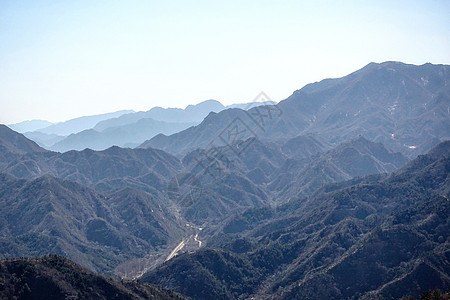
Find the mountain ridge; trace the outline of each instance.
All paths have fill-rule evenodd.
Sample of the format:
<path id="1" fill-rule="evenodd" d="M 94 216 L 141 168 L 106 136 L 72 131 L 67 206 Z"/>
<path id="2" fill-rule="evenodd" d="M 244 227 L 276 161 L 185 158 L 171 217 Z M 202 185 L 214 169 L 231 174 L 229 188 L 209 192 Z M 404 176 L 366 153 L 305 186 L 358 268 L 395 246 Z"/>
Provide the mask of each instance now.
<path id="1" fill-rule="evenodd" d="M 0 260 L 0 283 L 3 287 L 0 291 L 0 297 L 7 299 L 59 299 L 73 297 L 73 298 L 98 299 L 187 299 L 181 295 L 175 293 L 157 286 L 145 284 L 133 281 L 124 281 L 120 282 L 94 273 L 60 256 L 51 255 L 38 258 L 18 258 L 14 259 Z"/>
<path id="2" fill-rule="evenodd" d="M 94 127 L 97 123 L 103 120 L 113 117 L 119 116 L 133 111 L 129 110 L 121 110 L 114 112 L 94 115 L 86 116 L 79 117 L 58 123 L 53 124 L 47 127 L 37 130 L 42 133 L 49 134 L 54 134 L 63 136 L 78 132 L 87 129 Z"/>
<path id="3" fill-rule="evenodd" d="M 167 205 L 155 200 L 154 196 L 143 191 L 135 191 L 129 187 L 106 195 L 74 182 L 60 179 L 47 175 L 31 180 L 18 179 L 8 175 L 0 174 L 1 181 L 0 190 L 2 195 L 0 205 L 5 219 L 0 223 L 2 257 L 21 256 L 37 256 L 52 253 L 66 256 L 96 271 L 111 271 L 119 264 L 129 259 L 147 255 L 150 249 L 165 249 L 183 235 L 185 230 L 170 211 Z"/>
<path id="4" fill-rule="evenodd" d="M 35 256 L 54 253 L 65 256 L 90 269 L 125 278 L 139 278 L 157 283 L 197 298 L 233 299 L 254 297 L 259 299 L 326 298 L 334 299 L 383 297 L 400 299 L 409 289 L 414 296 L 427 289 L 449 287 L 449 219 L 450 175 L 447 107 L 450 94 L 447 66 L 418 66 L 388 62 L 381 64 L 371 64 L 343 78 L 325 80 L 305 87 L 277 105 L 262 105 L 245 110 L 234 108 L 208 113 L 200 124 L 170 136 L 161 134 L 153 138 L 149 148 L 124 148 L 113 146 L 101 151 L 89 149 L 61 153 L 47 151 L 9 128 L 0 126 L 0 209 L 3 213 L 0 223 L 0 245 L 2 257 Z M 357 278 L 350 281 L 348 274 L 358 274 Z M 416 280 L 419 284 L 411 285 L 408 280 Z"/>
<path id="5" fill-rule="evenodd" d="M 144 143 L 140 147 L 152 146 L 179 155 L 207 145 L 231 125 L 235 119 L 247 126 L 247 136 L 256 135 L 262 139 L 287 139 L 302 134 L 316 134 L 335 145 L 346 140 L 362 135 L 376 142 L 381 142 L 394 151 L 399 151 L 411 158 L 430 149 L 434 145 L 424 147 L 432 140 L 449 139 L 448 132 L 444 129 L 450 127 L 450 117 L 447 113 L 449 96 L 450 66 L 425 64 L 421 66 L 409 65 L 398 62 L 388 62 L 379 64 L 372 63 L 361 69 L 341 78 L 324 80 L 320 83 L 310 84 L 299 90 L 275 106 L 264 106 L 250 109 L 247 114 L 241 110 L 225 110 L 216 114 L 211 114 L 199 125 L 171 136 L 159 135 Z M 255 124 L 256 118 L 261 118 L 260 124 Z M 208 124 L 213 125 L 206 129 Z"/>
<path id="6" fill-rule="evenodd" d="M 113 146 L 128 147 L 132 148 L 138 145 L 147 139 L 152 137 L 156 134 L 163 133 L 169 134 L 180 131 L 197 124 L 198 123 L 183 123 L 179 122 L 173 123 L 169 123 L 161 121 L 156 121 L 150 118 L 141 118 L 135 123 L 130 123 L 115 127 L 109 127 L 101 131 L 97 131 L 95 129 L 89 129 L 76 133 L 72 134 L 65 138 L 57 142 L 49 148 L 54 151 L 63 152 L 74 150 L 82 150 L 88 148 L 94 150 L 103 150 Z"/>
<path id="7" fill-rule="evenodd" d="M 196 298 L 202 298 L 200 290 L 192 288 L 206 281 L 212 286 L 207 289 L 211 297 L 219 299 L 237 299 L 241 297 L 252 297 L 260 299 L 291 299 L 295 298 L 318 299 L 345 299 L 356 296 L 371 299 L 375 297 L 400 298 L 407 295 L 418 296 L 424 291 L 436 288 L 447 290 L 450 286 L 448 258 L 450 254 L 449 240 L 445 238 L 449 222 L 448 186 L 450 162 L 448 153 L 450 145 L 448 141 L 439 145 L 428 154 L 419 157 L 394 173 L 358 178 L 324 187 L 308 199 L 294 199 L 283 206 L 272 208 L 250 209 L 229 220 L 215 239 L 211 239 L 204 249 L 193 253 L 185 253 L 145 274 L 142 279 L 147 282 L 158 283 Z M 410 278 L 417 278 L 415 285 L 407 284 Z M 421 272 L 425 272 L 427 278 L 420 276 Z M 201 282 L 194 282 L 189 278 L 195 278 Z M 220 280 L 230 277 L 234 280 Z M 178 278 L 182 269 L 183 276 Z M 406 197 L 405 190 L 410 191 Z"/>

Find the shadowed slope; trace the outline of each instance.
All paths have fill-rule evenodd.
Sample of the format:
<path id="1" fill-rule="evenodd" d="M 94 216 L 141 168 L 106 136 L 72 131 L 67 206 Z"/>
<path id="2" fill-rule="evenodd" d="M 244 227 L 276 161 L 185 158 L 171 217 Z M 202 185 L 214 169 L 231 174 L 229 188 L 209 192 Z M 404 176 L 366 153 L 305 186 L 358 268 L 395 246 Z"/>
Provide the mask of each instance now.
<path id="1" fill-rule="evenodd" d="M 20 299 L 64 299 L 71 298 L 96 299 L 185 299 L 184 297 L 171 291 L 156 286 L 129 281 L 121 282 L 116 281 L 91 272 L 66 259 L 55 255 L 38 258 L 25 258 L 6 260 L 0 260 L 0 283 L 2 287 L 0 290 L 0 297 L 6 299 L 12 299 L 17 296 Z"/>

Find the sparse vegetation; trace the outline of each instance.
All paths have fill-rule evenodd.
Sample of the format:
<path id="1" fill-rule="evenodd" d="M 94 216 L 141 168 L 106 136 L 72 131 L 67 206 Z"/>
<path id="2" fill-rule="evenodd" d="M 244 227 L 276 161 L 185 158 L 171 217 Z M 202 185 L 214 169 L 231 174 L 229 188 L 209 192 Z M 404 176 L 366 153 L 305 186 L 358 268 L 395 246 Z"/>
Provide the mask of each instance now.
<path id="1" fill-rule="evenodd" d="M 170 136 L 159 135 L 135 149 L 114 146 L 103 151 L 84 150 L 59 153 L 48 151 L 4 126 L 0 126 L 0 258 L 11 258 L 0 261 L 0 292 L 7 298 L 38 298 L 48 294 L 55 298 L 124 298 L 181 297 L 164 289 L 170 289 L 197 299 L 398 299 L 406 297 L 429 299 L 449 296 L 433 289 L 447 291 L 449 286 L 450 233 L 450 141 L 440 141 L 448 137 L 449 66 L 435 65 L 412 66 L 395 62 L 375 63 L 345 77 L 308 85 L 277 105 L 259 107 L 275 113 L 262 115 L 254 108 L 248 111 L 233 109 L 207 114 L 202 123 Z M 142 276 L 140 280 L 165 287 L 160 288 L 135 281 L 117 281 L 92 273 L 88 269 L 114 278 Z M 234 139 L 228 129 L 236 129 L 236 122 L 245 124 L 245 133 Z M 254 117 L 264 120 L 263 127 Z"/>
<path id="2" fill-rule="evenodd" d="M 93 273 L 60 256 L 55 255 L 51 255 L 40 258 L 20 258 L 0 260 L 0 298 L 5 299 L 137 299 L 185 299 L 184 297 L 173 292 L 159 287 L 134 281 L 125 281 L 119 282 Z"/>

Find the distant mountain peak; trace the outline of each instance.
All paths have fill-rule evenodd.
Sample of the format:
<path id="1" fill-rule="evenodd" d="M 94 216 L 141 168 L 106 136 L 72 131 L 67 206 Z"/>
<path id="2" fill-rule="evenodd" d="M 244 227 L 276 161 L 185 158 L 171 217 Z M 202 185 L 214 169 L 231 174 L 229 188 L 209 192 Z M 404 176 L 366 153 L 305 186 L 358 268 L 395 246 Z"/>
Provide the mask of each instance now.
<path id="1" fill-rule="evenodd" d="M 190 104 L 191 105 L 186 106 L 185 110 L 191 109 L 195 107 L 209 106 L 212 108 L 216 109 L 221 108 L 223 109 L 224 107 L 222 103 L 216 100 L 212 99 L 208 100 L 206 100 L 194 105 Z"/>
<path id="2" fill-rule="evenodd" d="M 109 113 L 79 117 L 62 122 L 50 125 L 37 131 L 48 134 L 54 134 L 66 136 L 71 134 L 80 132 L 84 130 L 93 128 L 99 122 L 104 120 L 120 116 L 125 114 L 135 112 L 131 110 L 123 110 Z"/>
<path id="3" fill-rule="evenodd" d="M 9 124 L 8 127 L 20 133 L 23 133 L 37 130 L 42 129 L 49 126 L 54 124 L 50 122 L 45 120 L 40 120 L 34 119 L 36 120 L 28 120 L 21 122 L 13 124 Z"/>

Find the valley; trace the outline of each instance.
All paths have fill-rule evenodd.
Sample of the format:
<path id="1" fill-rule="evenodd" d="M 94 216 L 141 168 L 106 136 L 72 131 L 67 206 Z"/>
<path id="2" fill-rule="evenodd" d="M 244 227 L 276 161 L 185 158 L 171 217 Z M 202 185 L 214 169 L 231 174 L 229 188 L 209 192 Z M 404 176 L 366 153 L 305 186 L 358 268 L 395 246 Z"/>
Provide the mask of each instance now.
<path id="1" fill-rule="evenodd" d="M 122 132 L 125 136 L 152 128 L 156 132 L 134 144 L 108 147 L 110 140 L 96 150 L 77 136 L 91 134 L 84 131 L 72 134 L 73 146 L 49 151 L 6 125 L 0 125 L 0 257 L 7 268 L 16 268 L 15 257 L 42 257 L 25 259 L 23 263 L 40 272 L 49 272 L 47 264 L 67 265 L 89 277 L 95 272 L 120 280 L 138 280 L 143 286 L 118 285 L 117 289 L 131 294 L 144 293 L 155 284 L 168 290 L 196 299 L 350 299 L 399 298 L 438 288 L 445 291 L 450 289 L 450 115 L 450 66 L 426 64 L 418 66 L 394 62 L 372 63 L 344 77 L 309 84 L 277 104 L 261 103 L 227 108 L 211 100 L 184 110 L 158 109 L 140 113 L 128 112 L 97 122 L 93 127 L 106 132 L 110 126 L 132 126 Z M 175 131 L 164 131 L 157 123 L 174 119 L 180 121 Z M 81 271 L 66 258 L 90 270 Z M 150 116 L 159 120 L 141 121 Z M 12 282 L 5 273 L 4 282 Z"/>

